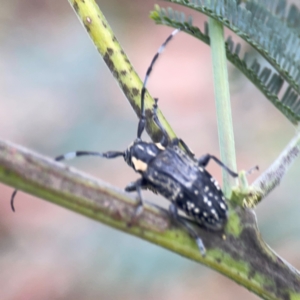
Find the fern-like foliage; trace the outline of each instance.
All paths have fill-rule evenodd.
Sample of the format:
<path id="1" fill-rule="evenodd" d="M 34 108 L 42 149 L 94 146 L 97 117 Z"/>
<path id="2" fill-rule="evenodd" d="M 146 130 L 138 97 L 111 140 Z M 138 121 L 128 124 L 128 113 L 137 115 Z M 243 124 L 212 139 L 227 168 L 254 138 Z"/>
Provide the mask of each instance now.
<path id="1" fill-rule="evenodd" d="M 272 1 L 274 0 L 261 0 L 261 2 L 270 12 L 278 17 L 280 21 L 284 23 L 287 27 L 293 29 L 297 36 L 300 37 L 300 10 L 295 6 L 297 5 L 292 4 L 288 7 L 286 0 Z"/>
<path id="2" fill-rule="evenodd" d="M 205 14 L 219 21 L 253 46 L 278 72 L 294 89 L 298 93 L 300 93 L 300 62 L 299 58 L 300 54 L 300 40 L 293 30 L 286 26 L 284 22 L 277 22 L 281 19 L 269 10 L 261 1 L 251 0 L 246 0 L 246 3 L 234 0 L 165 0 L 163 1 L 179 4 Z M 274 7 L 277 7 L 281 0 L 273 0 Z"/>
<path id="3" fill-rule="evenodd" d="M 230 36 L 226 42 L 226 53 L 228 60 L 236 66 L 271 102 L 274 106 L 286 116 L 293 124 L 297 124 L 300 120 L 300 100 L 297 93 L 296 93 L 291 85 L 287 87 L 283 97 L 279 99 L 278 95 L 283 85 L 284 81 L 282 76 L 275 72 L 272 72 L 271 69 L 266 67 L 262 68 L 256 59 L 251 62 L 246 52 L 243 58 L 240 57 L 241 44 L 235 45 Z M 157 24 L 164 24 L 175 28 L 179 28 L 183 31 L 201 40 L 207 44 L 210 43 L 207 23 L 205 23 L 204 33 L 197 27 L 193 25 L 191 17 L 186 18 L 183 12 L 173 11 L 170 7 L 166 10 L 156 5 L 156 9 L 151 13 L 151 17 Z"/>

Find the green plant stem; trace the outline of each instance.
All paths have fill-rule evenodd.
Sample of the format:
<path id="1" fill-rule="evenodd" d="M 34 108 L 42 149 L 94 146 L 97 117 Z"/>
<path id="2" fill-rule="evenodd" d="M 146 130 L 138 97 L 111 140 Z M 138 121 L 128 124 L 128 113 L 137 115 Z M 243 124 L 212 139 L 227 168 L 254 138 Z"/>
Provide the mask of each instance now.
<path id="1" fill-rule="evenodd" d="M 170 220 L 167 212 L 150 205 L 146 205 L 143 212 L 134 225 L 130 227 L 128 223 L 131 219 L 137 203 L 134 197 L 122 191 L 62 164 L 36 154 L 26 149 L 0 140 L 0 181 L 64 207 L 115 228 L 149 241 L 195 261 L 200 262 L 230 278 L 265 299 L 287 299 L 292 294 L 296 300 L 300 298 L 300 273 L 271 251 L 262 239 L 257 228 L 255 215 L 251 210 L 237 209 L 234 213 L 226 227 L 226 239 L 224 232 L 210 232 L 195 226 L 194 228 L 202 238 L 208 252 L 205 257 L 201 256 L 194 240 L 188 236 L 185 231 L 174 226 Z M 16 198 L 15 206 L 18 213 L 22 213 L 18 209 L 18 198 Z"/>
<path id="2" fill-rule="evenodd" d="M 227 65 L 223 27 L 221 23 L 209 17 L 209 31 L 213 66 L 215 99 L 217 114 L 219 138 L 221 160 L 232 170 L 236 171 L 236 165 L 235 148 L 231 112 L 229 86 L 227 70 Z M 224 194 L 228 197 L 231 193 L 231 187 L 235 182 L 229 174 L 223 169 L 223 188 Z"/>
<path id="3" fill-rule="evenodd" d="M 141 100 L 141 94 L 142 82 L 130 62 L 127 56 L 121 47 L 111 28 L 100 9 L 94 0 L 68 0 L 92 40 L 99 53 L 103 58 L 106 64 L 121 88 L 137 115 L 140 116 Z M 154 142 L 160 141 L 161 133 L 151 118 L 154 101 L 148 92 L 145 93 L 145 106 L 147 119 L 146 130 Z M 171 139 L 177 136 L 176 135 L 158 108 L 157 115 L 161 123 Z"/>

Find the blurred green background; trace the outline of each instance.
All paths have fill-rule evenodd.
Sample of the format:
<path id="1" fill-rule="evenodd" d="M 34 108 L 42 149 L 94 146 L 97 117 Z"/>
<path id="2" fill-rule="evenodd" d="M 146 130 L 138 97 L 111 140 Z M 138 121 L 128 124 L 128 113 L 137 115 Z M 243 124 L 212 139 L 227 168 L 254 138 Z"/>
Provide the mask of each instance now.
<path id="1" fill-rule="evenodd" d="M 73 150 L 92 150 L 99 151 L 124 149 L 136 136 L 137 118 L 67 1 L 39 0 L 1 0 L 0 19 L 0 137 L 24 146 L 51 157 Z M 62 208 L 20 192 L 15 200 L 16 214 L 11 211 L 9 201 L 13 189 L 0 184 L 0 299 L 38 299 L 106 299 L 189 299 L 258 299 L 253 294 L 213 271 L 149 243 L 112 229 Z M 178 136 L 182 137 L 198 156 L 209 152 L 219 156 L 213 89 L 210 48 L 181 32 L 169 45 L 155 67 L 148 86 L 151 94 L 160 99 L 159 105 Z M 239 169 L 247 169 L 258 164 L 262 171 L 270 165 L 293 135 L 295 129 L 238 71 L 229 66 L 236 148 Z M 135 68 L 142 78 L 153 56 L 172 29 L 156 25 L 147 17 L 157 0 L 102 0 L 98 3 Z M 300 163 L 296 162 L 280 186 L 263 201 L 256 209 L 260 229 L 264 238 L 274 250 L 296 267 L 300 269 L 300 212 L 299 185 Z M 81 158 L 69 164 L 121 188 L 138 177 L 122 160 L 107 161 L 95 158 Z M 221 170 L 212 162 L 208 169 L 221 182 Z M 167 206 L 167 201 L 146 192 L 146 197 Z M 206 17 L 196 15 L 195 24 L 202 24 Z M 255 173 L 248 179 L 252 181 L 259 173 Z"/>

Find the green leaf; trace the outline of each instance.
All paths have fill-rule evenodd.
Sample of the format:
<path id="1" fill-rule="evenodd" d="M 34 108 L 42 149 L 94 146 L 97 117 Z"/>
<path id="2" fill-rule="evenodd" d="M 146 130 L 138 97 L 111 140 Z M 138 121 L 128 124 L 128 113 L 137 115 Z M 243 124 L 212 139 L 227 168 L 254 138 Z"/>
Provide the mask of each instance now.
<path id="1" fill-rule="evenodd" d="M 284 87 L 285 90 L 280 100 L 278 95 L 284 85 L 285 79 L 281 74 L 273 71 L 271 71 L 271 67 L 266 67 L 262 68 L 256 59 L 250 61 L 248 53 L 245 53 L 243 58 L 240 57 L 241 44 L 235 45 L 230 36 L 228 36 L 226 44 L 226 53 L 227 59 L 241 71 L 265 96 L 278 110 L 282 112 L 284 116 L 294 124 L 298 123 L 300 119 L 300 105 L 299 92 L 297 92 L 292 84 L 287 84 L 287 87 Z M 175 28 L 179 28 L 183 31 L 201 40 L 209 45 L 210 43 L 207 24 L 206 23 L 204 33 L 197 27 L 193 25 L 191 17 L 186 18 L 183 13 L 174 11 L 170 8 L 166 9 L 155 6 L 155 10 L 151 12 L 150 17 L 158 24 L 163 24 Z M 220 6 L 217 11 L 222 11 Z M 204 10 L 207 12 L 208 8 Z"/>

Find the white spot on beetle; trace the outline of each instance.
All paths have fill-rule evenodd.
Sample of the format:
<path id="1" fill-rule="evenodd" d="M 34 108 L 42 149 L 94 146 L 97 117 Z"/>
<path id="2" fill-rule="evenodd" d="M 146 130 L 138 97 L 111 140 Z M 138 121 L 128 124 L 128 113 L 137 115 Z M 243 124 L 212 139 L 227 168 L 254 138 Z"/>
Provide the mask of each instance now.
<path id="1" fill-rule="evenodd" d="M 190 202 L 187 202 L 188 209 L 190 209 L 194 207 L 195 206 L 194 203 Z"/>
<path id="2" fill-rule="evenodd" d="M 210 202 L 209 200 L 207 203 L 208 206 L 211 206 L 212 204 L 211 200 Z"/>
<path id="3" fill-rule="evenodd" d="M 165 150 L 165 146 L 164 148 L 161 143 L 157 143 L 155 144 L 157 147 L 158 148 L 161 150 Z"/>
<path id="4" fill-rule="evenodd" d="M 207 186 L 205 186 L 204 191 L 204 192 L 208 192 L 209 191 L 209 187 Z"/>
<path id="5" fill-rule="evenodd" d="M 207 197 L 204 197 L 204 203 L 207 203 L 208 199 Z"/>
<path id="6" fill-rule="evenodd" d="M 216 188 L 219 190 L 220 188 L 217 182 L 215 181 L 214 183 Z"/>
<path id="7" fill-rule="evenodd" d="M 199 208 L 195 207 L 197 208 L 194 208 L 194 212 L 198 214 L 200 212 Z"/>
<path id="8" fill-rule="evenodd" d="M 208 193 L 208 196 L 211 197 L 214 195 L 212 193 Z"/>
<path id="9" fill-rule="evenodd" d="M 226 207 L 224 203 L 220 203 L 219 206 L 220 204 L 221 209 L 226 210 Z"/>
<path id="10" fill-rule="evenodd" d="M 149 154 L 151 156 L 155 156 L 155 154 L 151 149 L 147 148 L 146 151 L 147 149 L 147 154 Z"/>
<path id="11" fill-rule="evenodd" d="M 207 217 L 209 215 L 205 212 L 203 212 L 204 217 Z"/>
<path id="12" fill-rule="evenodd" d="M 66 154 L 65 153 L 64 158 L 66 160 L 70 160 L 76 157 L 76 152 L 71 152 Z"/>
<path id="13" fill-rule="evenodd" d="M 143 151 L 145 150 L 143 146 L 141 145 L 137 145 L 137 147 Z"/>
<path id="14" fill-rule="evenodd" d="M 181 192 L 179 195 L 180 198 L 183 198 L 183 194 Z"/>
<path id="15" fill-rule="evenodd" d="M 201 167 L 199 167 L 199 170 L 200 172 L 204 172 L 204 169 Z"/>
<path id="16" fill-rule="evenodd" d="M 213 214 L 215 219 L 218 220 L 219 220 L 219 217 L 217 213 L 214 209 L 211 209 L 212 214 Z"/>
<path id="17" fill-rule="evenodd" d="M 199 194 L 198 190 L 194 190 L 195 195 L 198 195 Z"/>
<path id="18" fill-rule="evenodd" d="M 140 160 L 135 158 L 136 157 L 132 157 L 132 159 L 131 159 L 135 170 L 138 171 L 144 172 L 146 171 L 148 166 L 147 165 L 146 163 Z"/>

